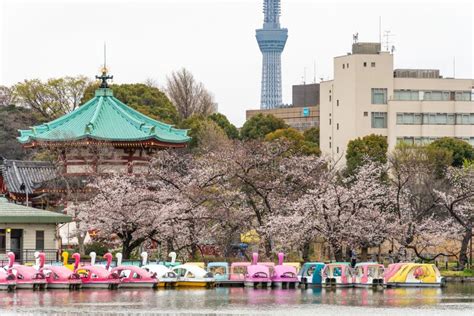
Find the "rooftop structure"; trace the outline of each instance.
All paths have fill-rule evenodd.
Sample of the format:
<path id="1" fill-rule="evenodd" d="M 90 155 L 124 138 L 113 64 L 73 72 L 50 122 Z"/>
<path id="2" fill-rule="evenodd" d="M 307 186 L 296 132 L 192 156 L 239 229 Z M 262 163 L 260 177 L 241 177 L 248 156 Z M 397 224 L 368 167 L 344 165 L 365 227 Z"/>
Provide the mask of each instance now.
<path id="1" fill-rule="evenodd" d="M 254 116 L 259 114 L 268 115 L 272 115 L 283 120 L 287 124 L 291 127 L 303 131 L 313 127 L 319 127 L 320 120 L 319 115 L 319 106 L 309 106 L 305 107 L 289 107 L 272 109 L 260 110 L 246 110 L 246 118 L 247 120 Z"/>
<path id="2" fill-rule="evenodd" d="M 106 142 L 118 146 L 177 147 L 184 147 L 190 139 L 186 130 L 177 129 L 170 125 L 152 119 L 128 106 L 113 96 L 112 90 L 108 88 L 106 80 L 111 78 L 104 72 L 102 77 L 102 86 L 95 92 L 96 96 L 72 112 L 50 122 L 35 126 L 27 130 L 20 130 L 19 142 L 28 147 L 32 147 L 43 144 L 63 146 L 65 142 L 71 145 L 83 145 L 95 142 L 100 143 Z"/>
<path id="3" fill-rule="evenodd" d="M 288 36 L 288 30 L 280 27 L 279 19 L 281 11 L 280 4 L 280 0 L 264 0 L 264 20 L 263 29 L 256 29 L 256 36 L 258 44 L 263 56 L 262 68 L 261 91 L 261 109 L 271 109 L 279 107 L 282 103 L 281 55 L 284 49 Z"/>
<path id="4" fill-rule="evenodd" d="M 45 181 L 51 180 L 56 177 L 56 168 L 50 162 L 38 161 L 31 161 L 9 160 L 5 159 L 2 163 L 0 160 L 0 177 L 2 178 L 5 189 L 9 194 L 33 194 L 38 185 Z"/>
<path id="5" fill-rule="evenodd" d="M 313 84 L 292 85 L 292 107 L 314 106 L 319 105 L 320 101 L 320 85 L 317 83 L 311 83 Z"/>
<path id="6" fill-rule="evenodd" d="M 0 198 L 0 223 L 4 224 L 7 223 L 11 224 L 12 223 L 45 224 L 50 224 L 67 223 L 72 221 L 72 217 L 61 213 L 44 210 L 25 206 L 13 203 L 8 202 L 6 198 Z"/>

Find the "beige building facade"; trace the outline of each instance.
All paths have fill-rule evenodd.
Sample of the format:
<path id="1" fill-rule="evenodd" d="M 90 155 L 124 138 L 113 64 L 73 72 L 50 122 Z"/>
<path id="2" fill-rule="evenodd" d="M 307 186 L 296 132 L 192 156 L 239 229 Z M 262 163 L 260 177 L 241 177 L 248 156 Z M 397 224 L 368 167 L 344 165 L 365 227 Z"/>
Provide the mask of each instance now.
<path id="1" fill-rule="evenodd" d="M 397 143 L 403 142 L 411 144 L 426 144 L 440 137 L 454 137 L 462 139 L 474 146 L 474 79 L 462 79 L 442 78 L 439 74 L 439 70 L 429 69 L 394 69 L 394 57 L 392 53 L 381 51 L 379 43 L 354 43 L 351 54 L 334 58 L 334 79 L 321 82 L 320 111 L 320 145 L 322 153 L 344 164 L 347 145 L 350 140 L 370 134 L 377 134 L 387 137 L 390 150 L 394 149 Z"/>
<path id="2" fill-rule="evenodd" d="M 270 114 L 285 121 L 285 123 L 292 127 L 301 131 L 314 127 L 319 127 L 319 106 L 309 106 L 305 107 L 291 107 L 281 108 L 262 110 L 246 110 L 246 120 L 248 120 L 252 117 L 259 114 L 269 115 Z"/>

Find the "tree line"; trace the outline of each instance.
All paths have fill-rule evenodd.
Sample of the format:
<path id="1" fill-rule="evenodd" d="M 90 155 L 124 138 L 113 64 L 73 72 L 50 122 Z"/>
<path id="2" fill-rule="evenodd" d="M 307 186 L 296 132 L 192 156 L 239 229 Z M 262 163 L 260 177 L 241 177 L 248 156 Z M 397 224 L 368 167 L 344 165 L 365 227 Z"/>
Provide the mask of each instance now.
<path id="1" fill-rule="evenodd" d="M 213 245 L 223 257 L 231 257 L 233 248 L 241 235 L 254 229 L 259 237 L 259 247 L 268 259 L 281 250 L 295 253 L 303 260 L 309 260 L 311 245 L 317 240 L 322 240 L 329 246 L 331 259 L 346 260 L 349 250 L 357 250 L 364 260 L 370 247 L 378 247 L 387 242 L 392 244 L 394 256 L 406 261 L 412 255 L 424 260 L 434 260 L 443 255 L 456 257 L 463 268 L 468 262 L 468 247 L 472 232 L 474 197 L 474 166 L 465 159 L 463 166 L 456 166 L 448 147 L 459 142 L 453 139 L 447 139 L 426 147 L 400 146 L 392 152 L 381 155 L 375 153 L 363 154 L 353 166 L 341 169 L 332 161 L 319 155 L 295 150 L 294 143 L 284 138 L 270 141 L 263 139 L 257 140 L 227 139 L 219 144 L 219 148 L 209 147 L 199 150 L 161 151 L 154 157 L 147 173 L 139 176 L 127 177 L 116 175 L 105 175 L 96 177 L 90 185 L 95 193 L 88 201 L 71 207 L 80 209 L 78 218 L 85 223 L 84 227 L 96 229 L 98 238 L 121 247 L 126 257 L 141 245 L 154 244 L 195 258 L 203 254 L 203 247 Z M 385 137 L 372 135 L 353 141 L 349 148 L 355 142 L 386 142 Z M 439 246 L 448 241 L 460 246 L 442 251 Z M 435 157 L 443 152 L 448 156 L 443 167 Z M 355 153 L 349 149 L 346 157 L 349 162 Z"/>

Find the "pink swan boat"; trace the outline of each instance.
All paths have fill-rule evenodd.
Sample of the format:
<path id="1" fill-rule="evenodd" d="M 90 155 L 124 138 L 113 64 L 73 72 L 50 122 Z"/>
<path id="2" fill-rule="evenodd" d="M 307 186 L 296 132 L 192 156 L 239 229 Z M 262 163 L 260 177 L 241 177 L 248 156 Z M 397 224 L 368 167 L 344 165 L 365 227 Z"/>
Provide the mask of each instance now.
<path id="1" fill-rule="evenodd" d="M 69 269 L 63 266 L 44 266 L 45 260 L 45 253 L 35 253 L 35 257 L 39 260 L 38 266 L 38 270 L 45 275 L 46 280 L 48 289 L 69 289 L 73 290 L 81 288 L 81 280 L 78 274 L 73 272 Z"/>
<path id="2" fill-rule="evenodd" d="M 403 262 L 398 262 L 400 263 L 395 263 L 389 264 L 387 268 L 385 270 L 383 275 L 385 284 L 388 283 L 389 279 L 393 276 L 404 266 L 409 263 Z"/>
<path id="3" fill-rule="evenodd" d="M 384 287 L 384 265 L 376 262 L 364 262 L 362 263 L 357 263 L 355 267 L 354 274 L 354 287 L 375 287 L 379 286 Z"/>
<path id="4" fill-rule="evenodd" d="M 129 266 L 121 265 L 122 254 L 118 253 L 116 254 L 117 260 L 117 267 L 113 268 L 110 272 L 117 274 L 120 278 L 120 288 L 153 288 L 158 287 L 159 281 L 155 274 L 150 273 L 146 270 L 136 266 Z"/>
<path id="5" fill-rule="evenodd" d="M 247 272 L 244 279 L 244 285 L 248 287 L 259 287 L 267 288 L 271 287 L 270 270 L 268 266 L 264 265 L 258 263 L 258 253 L 252 253 L 252 263 L 247 266 Z"/>
<path id="6" fill-rule="evenodd" d="M 0 290 L 6 290 L 10 291 L 15 289 L 16 287 L 16 276 L 10 271 L 8 271 L 0 267 Z M 8 267 L 12 266 L 13 265 L 14 257 L 13 258 L 9 256 L 9 262 Z"/>
<path id="7" fill-rule="evenodd" d="M 118 274 L 114 272 L 110 272 L 109 270 L 112 260 L 112 253 L 107 253 L 103 256 L 107 263 L 105 267 L 93 265 L 93 262 L 89 265 L 78 267 L 78 265 L 75 265 L 75 271 L 79 274 L 82 281 L 82 288 L 94 288 L 117 289 L 120 284 L 120 279 Z"/>
<path id="8" fill-rule="evenodd" d="M 16 288 L 21 289 L 45 289 L 47 282 L 43 273 L 38 271 L 33 267 L 26 266 L 22 265 L 14 265 L 15 255 L 12 251 L 8 253 L 9 261 L 8 272 L 13 273 L 16 277 Z"/>
<path id="9" fill-rule="evenodd" d="M 273 270 L 273 274 L 271 278 L 273 286 L 277 287 L 286 288 L 295 288 L 299 282 L 296 269 L 294 266 L 283 265 L 284 255 L 281 251 L 278 255 L 278 265 L 275 266 Z"/>

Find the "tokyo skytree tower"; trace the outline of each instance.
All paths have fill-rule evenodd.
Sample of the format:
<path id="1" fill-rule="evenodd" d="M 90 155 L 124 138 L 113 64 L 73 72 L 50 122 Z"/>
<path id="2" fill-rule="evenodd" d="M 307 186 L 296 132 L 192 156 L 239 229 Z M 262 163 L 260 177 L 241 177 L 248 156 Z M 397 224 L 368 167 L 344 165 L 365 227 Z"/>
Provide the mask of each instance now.
<path id="1" fill-rule="evenodd" d="M 288 30 L 280 27 L 279 19 L 281 11 L 280 6 L 280 0 L 264 0 L 263 10 L 264 14 L 264 20 L 263 29 L 256 29 L 256 36 L 258 44 L 263 56 L 261 88 L 261 109 L 271 109 L 276 108 L 282 105 L 282 91 L 281 68 L 281 53 L 283 52 L 288 36 Z"/>

